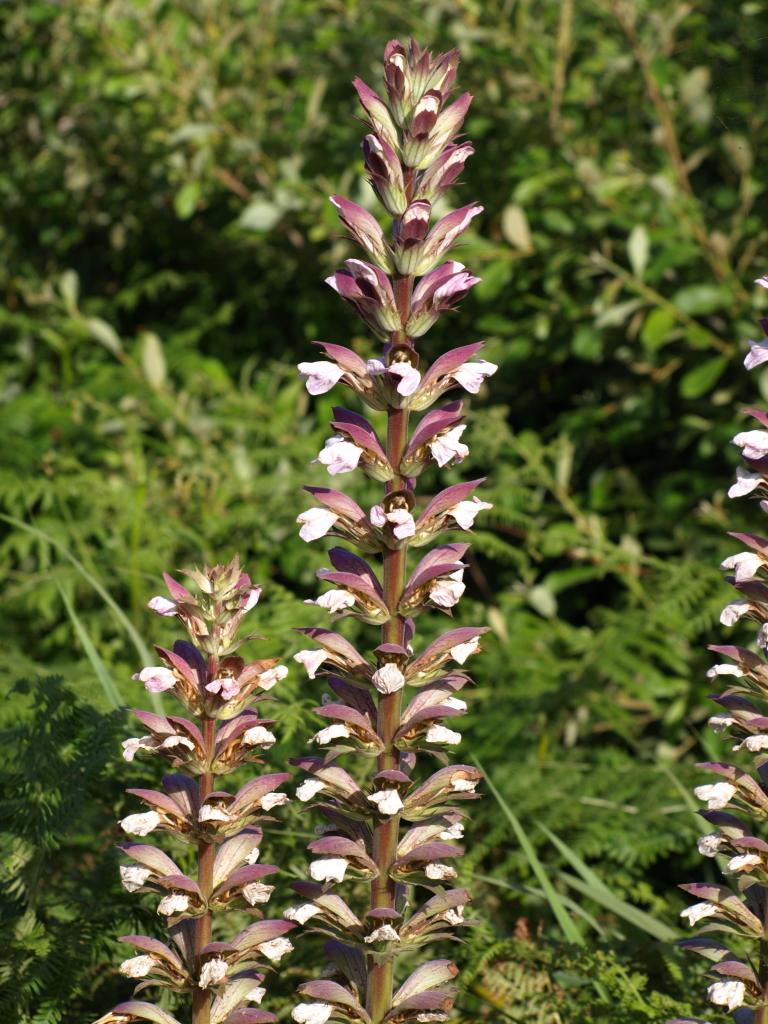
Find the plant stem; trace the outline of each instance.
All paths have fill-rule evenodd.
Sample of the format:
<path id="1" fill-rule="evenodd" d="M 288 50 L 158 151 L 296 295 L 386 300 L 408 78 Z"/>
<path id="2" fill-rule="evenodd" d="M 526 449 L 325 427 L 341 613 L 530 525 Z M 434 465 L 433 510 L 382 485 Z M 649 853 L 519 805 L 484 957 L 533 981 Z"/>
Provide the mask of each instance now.
<path id="1" fill-rule="evenodd" d="M 215 850 L 214 843 L 201 840 L 198 845 L 198 874 L 197 881 L 204 899 L 208 899 L 212 889 L 213 869 Z M 208 911 L 195 921 L 195 952 L 196 976 L 199 980 L 201 967 L 201 951 L 212 940 L 212 913 Z M 210 1016 L 212 993 L 210 989 L 201 989 L 196 985 L 193 991 L 192 1024 L 210 1024 Z M 216 725 L 213 719 L 203 718 L 201 723 L 205 746 L 210 761 L 212 759 L 215 745 Z M 198 790 L 201 804 L 214 789 L 215 781 L 213 772 L 206 772 L 199 777 Z"/>
<path id="2" fill-rule="evenodd" d="M 390 867 L 395 858 L 400 829 L 400 815 L 394 815 L 376 824 L 373 834 L 372 856 L 379 869 L 379 876 L 371 882 L 371 909 L 385 908 L 392 909 L 395 905 L 395 883 L 389 876 Z M 405 636 L 405 618 L 396 612 L 404 588 L 407 568 L 407 546 L 383 553 L 383 583 L 384 595 L 392 617 L 382 628 L 382 642 L 404 645 Z M 393 744 L 393 738 L 399 726 L 402 691 L 379 696 L 377 712 L 377 731 L 385 747 L 377 762 L 378 772 L 399 768 L 399 755 Z M 390 1008 L 393 990 L 394 964 L 392 960 L 377 963 L 371 955 L 368 959 L 367 1010 L 374 1024 L 378 1024 Z M 386 453 L 391 466 L 398 467 L 407 446 L 409 410 L 389 408 L 388 412 Z M 401 320 L 405 325 L 410 312 L 413 278 L 404 274 L 394 279 L 394 294 Z M 403 489 L 407 480 L 398 475 L 384 486 L 387 493 Z M 412 198 L 415 172 L 407 168 L 405 181 L 408 200 Z M 407 336 L 402 331 L 393 333 L 392 343 L 409 343 Z"/>

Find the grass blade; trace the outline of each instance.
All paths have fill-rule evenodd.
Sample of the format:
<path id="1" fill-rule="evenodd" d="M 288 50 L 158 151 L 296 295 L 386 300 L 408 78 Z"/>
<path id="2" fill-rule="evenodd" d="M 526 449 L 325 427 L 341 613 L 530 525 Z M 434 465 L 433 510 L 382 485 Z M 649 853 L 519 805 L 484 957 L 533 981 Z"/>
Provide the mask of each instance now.
<path id="1" fill-rule="evenodd" d="M 546 901 L 546 896 L 542 889 L 535 886 L 516 885 L 491 876 L 487 876 L 473 873 L 471 876 L 472 880 L 488 884 L 499 888 L 532 896 L 542 901 Z M 603 938 L 605 935 L 605 930 L 595 918 L 575 901 L 565 894 L 559 894 L 564 906 L 575 915 L 581 918 Z"/>
<path id="2" fill-rule="evenodd" d="M 51 545 L 65 558 L 69 561 L 83 578 L 96 592 L 110 609 L 134 645 L 141 659 L 146 663 L 150 663 L 152 659 L 149 649 L 136 628 L 108 591 L 104 587 L 69 550 L 63 543 L 42 529 L 17 518 L 6 514 L 0 514 L 0 519 L 33 535 Z"/>
<path id="3" fill-rule="evenodd" d="M 76 634 L 101 684 L 107 702 L 114 709 L 120 709 L 126 705 L 105 664 L 86 629 L 76 612 L 72 602 L 63 588 L 57 585 L 62 601 L 71 621 Z"/>
<path id="4" fill-rule="evenodd" d="M 101 598 L 110 610 L 133 644 L 143 665 L 152 664 L 152 655 L 140 634 L 123 610 L 97 578 L 71 553 L 65 544 L 42 529 L 10 515 L 0 513 L 0 519 L 19 529 L 23 530 L 50 545 L 66 559 Z M 159 714 L 164 713 L 160 694 L 149 694 L 154 711 Z"/>
<path id="5" fill-rule="evenodd" d="M 567 844 L 543 825 L 538 825 L 562 855 L 581 877 L 577 878 L 567 873 L 561 873 L 561 877 L 567 884 L 625 921 L 661 942 L 671 942 L 679 937 L 679 932 L 642 910 L 624 900 L 611 891 L 605 884 Z"/>
<path id="6" fill-rule="evenodd" d="M 568 913 L 561 897 L 552 883 L 543 864 L 539 859 L 534 847 L 519 820 L 497 789 L 492 780 L 479 761 L 475 759 L 477 765 L 484 774 L 490 790 L 508 821 L 545 895 L 554 916 L 568 941 L 577 945 L 584 945 L 585 941 L 578 927 Z"/>

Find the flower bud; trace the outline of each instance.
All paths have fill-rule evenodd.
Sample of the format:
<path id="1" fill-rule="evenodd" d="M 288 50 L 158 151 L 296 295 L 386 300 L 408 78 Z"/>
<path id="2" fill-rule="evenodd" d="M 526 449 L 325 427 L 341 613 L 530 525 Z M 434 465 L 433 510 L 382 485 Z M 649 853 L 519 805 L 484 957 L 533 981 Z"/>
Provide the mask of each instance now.
<path id="1" fill-rule="evenodd" d="M 407 205 L 407 201 L 401 163 L 395 151 L 387 142 L 372 133 L 364 137 L 362 145 L 365 165 L 370 177 L 371 184 L 388 212 L 396 217 L 401 216 Z"/>

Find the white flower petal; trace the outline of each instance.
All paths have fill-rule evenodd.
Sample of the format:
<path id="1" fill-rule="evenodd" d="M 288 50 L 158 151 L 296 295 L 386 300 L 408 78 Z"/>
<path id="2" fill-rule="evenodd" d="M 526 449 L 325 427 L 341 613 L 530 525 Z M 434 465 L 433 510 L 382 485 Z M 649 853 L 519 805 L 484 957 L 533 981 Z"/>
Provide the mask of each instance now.
<path id="1" fill-rule="evenodd" d="M 449 865 L 436 862 L 431 862 L 426 865 L 425 870 L 426 877 L 432 880 L 447 880 L 454 879 L 457 874 L 456 870 Z"/>
<path id="2" fill-rule="evenodd" d="M 740 582 L 753 579 L 764 564 L 763 558 L 757 553 L 746 551 L 728 557 L 721 562 L 720 568 L 724 570 L 734 570 L 735 574 L 735 581 Z"/>
<path id="3" fill-rule="evenodd" d="M 387 694 L 395 692 L 403 688 L 405 684 L 405 677 L 396 664 L 391 662 L 385 664 L 375 671 L 372 676 L 372 682 L 377 691 L 383 694 Z"/>
<path id="4" fill-rule="evenodd" d="M 708 810 L 718 810 L 726 807 L 737 791 L 736 787 L 727 782 L 718 782 L 718 783 L 699 786 L 694 789 L 694 793 L 697 798 L 707 803 Z"/>
<path id="5" fill-rule="evenodd" d="M 320 792 L 326 789 L 326 784 L 317 779 L 307 779 L 296 789 L 296 797 L 302 802 L 307 802 Z"/>
<path id="6" fill-rule="evenodd" d="M 441 744 L 456 745 L 461 742 L 462 737 L 460 733 L 438 724 L 434 724 L 429 727 L 425 737 L 427 742 Z"/>
<path id="7" fill-rule="evenodd" d="M 279 962 L 283 956 L 292 951 L 294 947 L 290 941 L 282 936 L 278 938 L 262 943 L 257 947 L 263 955 L 273 963 Z"/>
<path id="8" fill-rule="evenodd" d="M 247 746 L 256 746 L 271 747 L 276 741 L 274 734 L 262 726 L 254 726 L 244 732 L 243 737 L 243 743 Z"/>
<path id="9" fill-rule="evenodd" d="M 269 885 L 256 881 L 244 885 L 242 891 L 245 900 L 252 906 L 268 902 L 272 893 L 274 890 L 274 886 Z"/>
<path id="10" fill-rule="evenodd" d="M 310 863 L 310 875 L 313 880 L 318 882 L 331 881 L 341 882 L 344 878 L 348 866 L 348 862 L 345 858 L 337 857 L 331 857 L 317 860 Z"/>
<path id="11" fill-rule="evenodd" d="M 312 903 L 306 903 L 293 907 L 288 908 L 283 912 L 283 917 L 288 920 L 293 921 L 299 924 L 303 924 L 321 912 L 320 908 Z"/>
<path id="12" fill-rule="evenodd" d="M 215 957 L 207 961 L 202 967 L 198 983 L 198 988 L 205 989 L 213 985 L 217 984 L 226 977 L 227 971 L 227 964 L 225 960 L 219 957 Z"/>
<path id="13" fill-rule="evenodd" d="M 377 928 L 364 938 L 364 942 L 370 944 L 376 942 L 386 941 L 397 942 L 401 941 L 398 932 L 390 925 L 386 924 Z"/>
<path id="14" fill-rule="evenodd" d="M 265 794 L 261 801 L 261 809 L 268 812 L 276 807 L 282 806 L 288 803 L 289 799 L 287 795 L 283 793 L 273 793 Z"/>
<path id="15" fill-rule="evenodd" d="M 337 589 L 333 589 L 323 594 L 315 600 L 305 602 L 316 605 L 333 614 L 354 606 L 356 602 L 354 595 L 347 590 Z"/>
<path id="16" fill-rule="evenodd" d="M 403 809 L 404 805 L 397 790 L 393 789 L 385 789 L 368 795 L 367 800 L 376 805 L 381 813 L 387 815 L 393 815 L 397 814 Z"/>
<path id="17" fill-rule="evenodd" d="M 728 981 L 718 981 L 709 986 L 707 992 L 709 1000 L 716 1005 L 721 1005 L 726 1006 L 729 1010 L 733 1010 L 742 1005 L 743 1005 L 746 991 L 745 984 L 737 980 L 730 980 Z"/>
<path id="18" fill-rule="evenodd" d="M 185 894 L 181 893 L 171 893 L 163 898 L 158 905 L 157 912 L 165 916 L 171 916 L 178 913 L 182 913 L 188 909 L 190 901 L 189 897 Z"/>
<path id="19" fill-rule="evenodd" d="M 161 821 L 160 815 L 154 811 L 129 815 L 118 823 L 127 834 L 145 836 L 157 828 Z"/>
<path id="20" fill-rule="evenodd" d="M 461 364 L 451 375 L 458 384 L 470 393 L 477 394 L 484 380 L 495 373 L 498 369 L 497 365 L 483 359 L 479 359 L 474 361 Z"/>
<path id="21" fill-rule="evenodd" d="M 129 892 L 136 892 L 141 888 L 152 873 L 151 869 L 135 865 L 126 866 L 122 864 L 119 868 L 122 886 Z"/>
<path id="22" fill-rule="evenodd" d="M 150 955 L 138 955 L 123 961 L 120 965 L 119 969 L 120 973 L 129 978 L 142 978 L 149 974 L 155 965 L 156 961 L 154 957 Z"/>
<path id="23" fill-rule="evenodd" d="M 683 910 L 680 915 L 682 918 L 686 919 L 691 926 L 695 925 L 700 920 L 709 917 L 717 913 L 717 909 L 716 905 L 708 902 L 699 902 Z"/>
<path id="24" fill-rule="evenodd" d="M 311 739 L 311 742 L 315 742 L 319 745 L 323 745 L 337 739 L 349 738 L 351 734 L 349 727 L 344 723 L 334 723 L 317 732 Z"/>
<path id="25" fill-rule="evenodd" d="M 333 1011 L 333 1005 L 322 1002 L 314 1002 L 298 1004 L 291 1012 L 292 1019 L 298 1024 L 325 1024 L 329 1019 Z"/>

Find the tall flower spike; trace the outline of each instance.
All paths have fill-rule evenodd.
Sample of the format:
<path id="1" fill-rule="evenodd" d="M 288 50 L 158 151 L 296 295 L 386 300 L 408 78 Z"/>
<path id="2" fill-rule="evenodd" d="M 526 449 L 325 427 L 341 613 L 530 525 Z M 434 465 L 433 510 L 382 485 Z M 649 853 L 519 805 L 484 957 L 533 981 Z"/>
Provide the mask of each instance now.
<path id="1" fill-rule="evenodd" d="M 392 40 L 384 53 L 387 102 L 361 81 L 354 82 L 370 129 L 362 146 L 370 179 L 387 212 L 395 218 L 388 239 L 372 214 L 337 196 L 332 198 L 344 225 L 375 265 L 352 258 L 328 281 L 385 345 L 366 362 L 342 346 L 321 343 L 329 362 L 300 364 L 310 394 L 325 393 L 339 383 L 351 388 L 368 408 L 386 411 L 387 429 L 380 439 L 364 415 L 335 408 L 332 436 L 317 459 L 334 475 L 358 469 L 384 484 L 381 499 L 367 513 L 348 496 L 327 488 L 308 488 L 317 504 L 298 516 L 303 540 L 337 536 L 359 548 L 367 560 L 337 547 L 328 552 L 333 569 L 322 569 L 317 576 L 332 587 L 313 602 L 335 617 L 351 616 L 381 629 L 380 643 L 367 658 L 336 632 L 318 628 L 301 630 L 316 645 L 295 655 L 311 679 L 325 678 L 329 691 L 317 711 L 324 723 L 312 738 L 312 754 L 295 762 L 306 775 L 295 794 L 301 802 L 313 802 L 328 822 L 311 845 L 310 881 L 294 884 L 300 900 L 286 911 L 286 918 L 327 936 L 328 973 L 299 987 L 302 1002 L 292 1011 L 296 1024 L 320 1024 L 332 1020 L 370 1024 L 446 1021 L 455 997 L 455 966 L 446 960 L 428 960 L 395 987 L 396 960 L 468 923 L 464 915 L 470 894 L 452 886 L 463 830 L 462 802 L 474 799 L 481 774 L 471 765 L 445 765 L 446 754 L 462 740 L 454 725 L 468 707 L 458 694 L 470 681 L 463 664 L 479 649 L 483 628 L 464 627 L 448 631 L 416 654 L 413 646 L 416 615 L 431 609 L 450 615 L 463 593 L 466 544 L 442 543 L 409 569 L 409 547 L 422 547 L 446 531 L 471 528 L 478 513 L 491 507 L 472 493 L 482 481 L 452 485 L 431 499 L 418 514 L 414 487 L 423 468 L 457 463 L 467 456 L 460 402 L 452 401 L 410 423 L 411 410 L 426 411 L 449 390 L 463 388 L 474 395 L 497 367 L 476 357 L 483 346 L 477 343 L 452 350 L 425 367 L 414 344 L 478 282 L 460 262 L 437 263 L 482 208 L 475 203 L 442 217 L 431 229 L 432 202 L 451 185 L 473 151 L 470 143 L 453 143 L 471 99 L 467 94 L 446 107 L 459 59 L 455 52 L 437 56 Z M 354 910 L 334 889 L 350 880 L 370 882 L 368 902 Z M 360 783 L 341 763 L 351 756 L 375 765 Z M 413 776 L 418 759 L 439 758 L 438 771 Z"/>
<path id="2" fill-rule="evenodd" d="M 262 765 L 262 756 L 275 742 L 271 720 L 261 717 L 256 708 L 288 671 L 273 658 L 248 662 L 236 652 L 244 641 L 236 637 L 243 618 L 259 600 L 260 588 L 253 585 L 236 558 L 227 565 L 187 572 L 199 591 L 197 596 L 168 575 L 164 576 L 171 597 L 155 596 L 148 605 L 160 615 L 177 618 L 190 638 L 176 641 L 170 650 L 156 645 L 159 664 L 143 668 L 135 676 L 149 691 L 175 698 L 191 717 L 134 711 L 145 735 L 123 741 L 124 758 L 130 762 L 140 751 L 165 759 L 172 771 L 163 778 L 163 790 L 134 789 L 127 792 L 138 798 L 147 810 L 127 815 L 119 824 L 128 838 L 118 846 L 129 862 L 119 869 L 123 885 L 129 892 L 148 893 L 157 898 L 157 913 L 167 922 L 170 943 L 135 934 L 122 937 L 133 952 L 119 967 L 122 974 L 139 982 L 134 994 L 154 985 L 189 996 L 192 1024 L 268 1024 L 276 1016 L 258 1008 L 266 991 L 262 985 L 266 970 L 293 947 L 285 936 L 296 924 L 282 919 L 265 920 L 261 909 L 272 895 L 271 878 L 278 867 L 258 863 L 262 831 L 258 823 L 289 798 L 277 790 L 291 777 L 286 773 L 257 775 L 234 795 L 217 788 L 218 779 L 245 765 Z M 134 999 L 116 1007 L 96 1024 L 128 1024 L 135 1021 L 179 1024 L 171 1014 L 150 1003 Z M 140 840 L 158 830 L 197 850 L 196 876 L 186 875 L 170 855 Z M 227 941 L 212 941 L 213 918 L 234 909 L 249 916 L 253 922 Z"/>
<path id="3" fill-rule="evenodd" d="M 768 844 L 752 832 L 768 819 L 768 683 L 768 539 L 755 534 L 730 533 L 743 550 L 725 560 L 721 567 L 730 573 L 725 579 L 737 590 L 737 598 L 726 606 L 719 621 L 728 627 L 746 618 L 759 624 L 756 640 L 757 651 L 732 644 L 709 647 L 722 660 L 709 669 L 708 678 L 726 683 L 726 689 L 712 698 L 718 709 L 708 722 L 715 732 L 727 734 L 734 741 L 733 750 L 753 755 L 751 772 L 726 763 L 712 762 L 697 766 L 715 776 L 715 781 L 697 787 L 694 794 L 706 806 L 699 813 L 714 830 L 699 839 L 698 849 L 705 858 L 719 857 L 728 885 L 697 883 L 680 886 L 697 901 L 681 913 L 690 926 L 705 922 L 704 933 L 718 930 L 739 936 L 739 956 L 723 943 L 703 936 L 683 940 L 679 944 L 711 961 L 708 997 L 713 1005 L 737 1012 L 734 1019 L 756 1024 L 768 1024 L 768 950 L 765 923 L 768 919 Z M 737 470 L 737 482 L 728 490 L 731 499 L 751 495 L 760 499 L 761 510 L 768 511 L 768 473 L 768 414 L 755 409 L 746 411 L 757 421 L 758 428 L 739 432 L 734 438 L 748 466 Z M 763 363 L 762 344 L 753 343 L 744 365 L 751 369 Z M 762 277 L 756 283 L 768 289 L 768 279 Z M 672 1021 L 667 1024 L 697 1024 Z"/>

